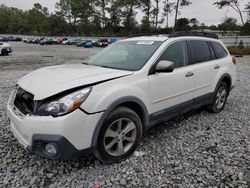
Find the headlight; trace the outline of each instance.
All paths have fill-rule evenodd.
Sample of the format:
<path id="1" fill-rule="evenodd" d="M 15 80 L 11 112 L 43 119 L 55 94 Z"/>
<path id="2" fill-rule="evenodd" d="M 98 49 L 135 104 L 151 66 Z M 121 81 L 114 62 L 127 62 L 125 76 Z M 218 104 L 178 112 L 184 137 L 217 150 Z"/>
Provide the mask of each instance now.
<path id="1" fill-rule="evenodd" d="M 83 102 L 85 101 L 89 94 L 91 90 L 91 87 L 80 90 L 79 90 L 56 100 L 48 102 L 49 103 L 42 104 L 39 108 L 37 112 L 38 115 L 45 116 L 50 116 L 48 115 L 57 116 L 61 116 L 69 113 L 75 110 L 80 107 Z"/>

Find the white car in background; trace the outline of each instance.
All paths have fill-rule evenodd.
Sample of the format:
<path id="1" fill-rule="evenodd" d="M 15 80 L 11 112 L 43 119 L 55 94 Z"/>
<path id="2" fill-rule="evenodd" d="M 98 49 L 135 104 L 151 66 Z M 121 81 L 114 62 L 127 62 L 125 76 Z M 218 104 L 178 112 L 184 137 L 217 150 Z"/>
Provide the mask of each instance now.
<path id="1" fill-rule="evenodd" d="M 1 42 L 0 43 L 0 55 L 5 55 L 3 56 L 7 55 L 6 56 L 10 54 L 8 53 L 12 53 L 12 50 L 10 44 L 5 43 Z"/>
<path id="2" fill-rule="evenodd" d="M 29 151 L 34 154 L 51 159 L 69 159 L 84 154 L 94 153 L 101 161 L 109 163 L 118 162 L 127 158 L 133 153 L 148 129 L 175 116 L 182 114 L 188 111 L 206 105 L 210 111 L 217 113 L 223 110 L 230 92 L 236 82 L 235 59 L 231 56 L 226 48 L 216 35 L 204 33 L 203 34 L 179 32 L 166 36 L 158 36 L 130 38 L 116 42 L 97 54 L 87 62 L 82 64 L 54 66 L 40 69 L 25 76 L 19 80 L 9 100 L 7 110 L 11 129 L 18 141 Z"/>

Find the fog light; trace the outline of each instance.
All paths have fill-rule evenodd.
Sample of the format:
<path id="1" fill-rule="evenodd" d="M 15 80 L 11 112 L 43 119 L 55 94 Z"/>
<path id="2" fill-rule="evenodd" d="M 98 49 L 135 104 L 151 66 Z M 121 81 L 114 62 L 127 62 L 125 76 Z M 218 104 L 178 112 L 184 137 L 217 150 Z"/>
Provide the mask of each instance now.
<path id="1" fill-rule="evenodd" d="M 57 149 L 55 145 L 51 143 L 49 143 L 45 145 L 45 149 L 46 153 L 52 156 L 56 156 L 58 152 L 57 153 Z"/>

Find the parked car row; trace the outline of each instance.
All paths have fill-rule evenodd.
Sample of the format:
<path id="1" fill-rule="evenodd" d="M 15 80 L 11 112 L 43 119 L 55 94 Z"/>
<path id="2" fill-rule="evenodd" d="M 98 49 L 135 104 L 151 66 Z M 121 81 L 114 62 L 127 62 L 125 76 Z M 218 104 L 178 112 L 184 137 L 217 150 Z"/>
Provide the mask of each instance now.
<path id="1" fill-rule="evenodd" d="M 21 37 L 7 36 L 0 36 L 0 42 L 5 42 L 14 41 L 12 42 L 18 41 L 22 41 L 22 38 Z"/>
<path id="2" fill-rule="evenodd" d="M 96 41 L 95 41 L 91 39 L 82 39 L 79 37 L 75 38 L 71 37 L 64 37 L 54 38 L 36 37 L 27 37 L 29 38 L 24 38 L 22 41 L 25 43 L 39 44 L 42 45 L 52 45 L 56 44 L 65 45 L 75 45 L 79 47 L 91 48 L 96 47 L 106 47 L 111 44 L 117 41 L 117 39 L 115 38 L 103 38 Z"/>

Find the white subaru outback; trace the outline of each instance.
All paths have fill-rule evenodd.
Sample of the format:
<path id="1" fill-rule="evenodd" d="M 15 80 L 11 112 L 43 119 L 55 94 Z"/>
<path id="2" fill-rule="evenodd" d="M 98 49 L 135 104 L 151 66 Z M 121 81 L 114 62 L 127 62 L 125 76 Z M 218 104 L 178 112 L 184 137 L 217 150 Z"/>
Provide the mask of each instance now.
<path id="1" fill-rule="evenodd" d="M 217 113 L 223 109 L 228 96 L 236 81 L 235 60 L 229 53 L 222 42 L 215 35 L 199 33 L 179 32 L 165 37 L 161 36 L 129 38 L 115 43 L 100 52 L 88 61 L 82 64 L 54 66 L 40 69 L 29 74 L 20 79 L 10 97 L 7 109 L 11 129 L 18 141 L 29 151 L 34 154 L 51 159 L 59 159 L 64 160 L 85 154 L 93 153 L 99 159 L 108 163 L 118 162 L 127 158 L 132 154 L 149 128 L 173 117 L 202 106 L 207 105 L 210 111 Z"/>

